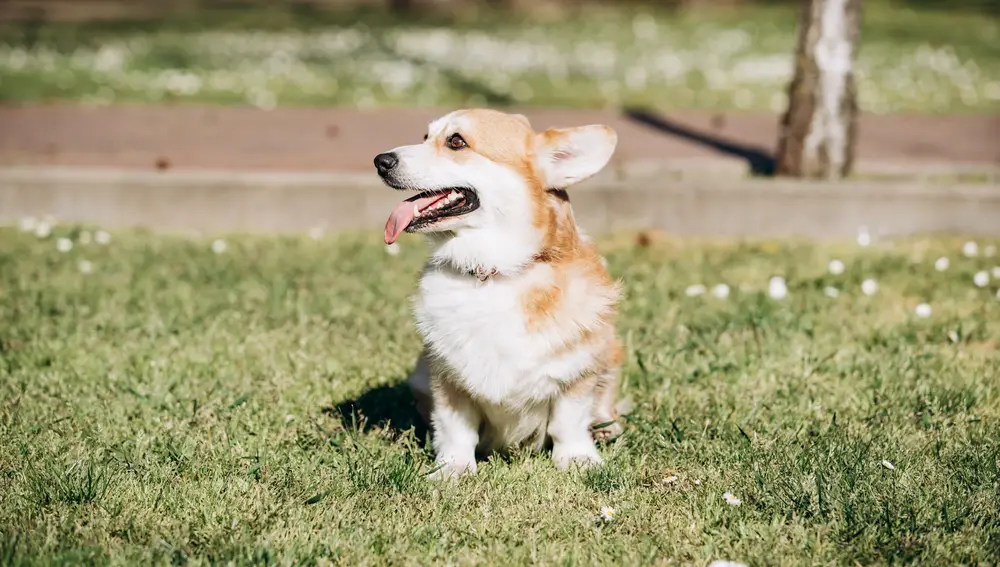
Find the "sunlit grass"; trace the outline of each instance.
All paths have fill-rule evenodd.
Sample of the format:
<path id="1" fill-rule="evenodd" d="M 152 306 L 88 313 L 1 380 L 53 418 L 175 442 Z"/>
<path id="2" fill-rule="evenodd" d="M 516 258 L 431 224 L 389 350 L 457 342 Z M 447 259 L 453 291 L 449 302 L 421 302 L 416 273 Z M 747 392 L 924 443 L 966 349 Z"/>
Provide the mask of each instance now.
<path id="1" fill-rule="evenodd" d="M 786 106 L 785 91 L 791 75 L 796 19 L 790 7 L 682 14 L 618 9 L 591 10 L 557 21 L 515 21 L 494 15 L 459 23 L 399 21 L 379 15 L 329 17 L 308 21 L 251 15 L 231 21 L 177 22 L 161 26 L 85 25 L 5 26 L 0 32 L 0 100 L 18 102 L 59 99 L 98 104 L 125 101 L 179 100 L 250 104 L 264 108 L 300 104 L 357 106 L 470 105 L 601 106 L 650 105 L 668 108 L 726 108 L 779 112 Z M 913 11 L 879 2 L 867 5 L 858 66 L 859 87 L 862 109 L 872 112 L 990 112 L 1000 109 L 1000 25 L 996 19 L 973 14 Z"/>
<path id="2" fill-rule="evenodd" d="M 644 247 L 628 234 L 600 239 L 611 269 L 627 288 L 619 331 L 627 350 L 622 389 L 637 402 L 622 439 L 602 449 L 607 465 L 583 474 L 557 472 L 546 455 L 520 454 L 482 464 L 479 476 L 442 488 L 424 479 L 432 463 L 407 390 L 400 385 L 421 349 L 407 307 L 425 251 L 415 238 L 403 238 L 398 255 L 389 255 L 375 232 L 309 239 L 233 235 L 198 238 L 96 230 L 55 224 L 39 239 L 37 221 L 0 230 L 0 564 L 483 564 L 705 564 L 718 558 L 757 564 L 989 564 L 1000 552 L 1000 353 L 1000 303 L 997 279 L 977 288 L 973 276 L 1000 263 L 994 241 L 963 250 L 963 240 L 943 239 L 817 245 L 804 242 L 716 243 L 654 238 Z M 720 282 L 731 287 L 729 297 L 686 297 L 685 288 L 699 283 L 711 291 Z M 788 292 L 781 301 L 767 295 L 771 277 L 783 277 Z M 861 293 L 866 279 L 879 282 L 874 295 Z M 59 237 L 75 243 L 67 252 L 56 248 Z M 934 307 L 929 317 L 916 312 L 922 302 Z M 843 264 L 843 273 L 829 273 L 834 258 Z"/>

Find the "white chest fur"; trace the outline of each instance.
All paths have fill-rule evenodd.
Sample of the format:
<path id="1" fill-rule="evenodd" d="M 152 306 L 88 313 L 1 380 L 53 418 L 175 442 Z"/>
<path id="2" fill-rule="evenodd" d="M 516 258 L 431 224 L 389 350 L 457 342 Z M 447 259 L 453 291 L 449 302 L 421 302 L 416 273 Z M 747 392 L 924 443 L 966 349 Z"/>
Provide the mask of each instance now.
<path id="1" fill-rule="evenodd" d="M 592 353 L 561 348 L 573 339 L 580 330 L 552 325 L 530 326 L 521 301 L 526 291 L 551 277 L 551 268 L 541 265 L 515 277 L 497 276 L 485 282 L 447 269 L 429 268 L 423 276 L 415 308 L 417 326 L 432 352 L 447 364 L 464 387 L 475 398 L 493 405 L 512 408 L 529 406 L 549 399 L 557 394 L 562 384 L 576 378 L 593 363 Z"/>

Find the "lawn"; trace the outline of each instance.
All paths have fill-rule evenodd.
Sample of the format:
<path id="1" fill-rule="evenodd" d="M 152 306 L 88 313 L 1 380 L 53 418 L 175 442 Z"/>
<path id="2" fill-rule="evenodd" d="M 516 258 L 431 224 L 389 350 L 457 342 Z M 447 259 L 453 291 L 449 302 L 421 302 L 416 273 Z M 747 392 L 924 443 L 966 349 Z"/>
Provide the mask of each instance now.
<path id="1" fill-rule="evenodd" d="M 420 350 L 407 307 L 425 251 L 417 239 L 404 238 L 397 254 L 389 254 L 376 232 L 305 238 L 228 235 L 222 245 L 213 238 L 120 231 L 99 245 L 94 229 L 57 225 L 45 239 L 12 227 L 0 228 L 0 564 L 272 564 L 279 565 L 556 564 L 571 565 L 707 564 L 720 558 L 753 565 L 994 564 L 1000 555 L 1000 306 L 997 277 L 982 281 L 1000 263 L 994 243 L 980 241 L 974 258 L 963 255 L 963 239 L 942 238 L 820 244 L 804 242 L 706 242 L 620 234 L 600 239 L 612 273 L 626 284 L 620 330 L 627 352 L 622 389 L 637 402 L 621 438 L 602 449 L 607 465 L 588 472 L 558 473 L 546 455 L 519 454 L 482 463 L 479 474 L 452 487 L 425 480 L 432 461 L 405 388 L 399 387 Z M 771 298 L 769 280 L 778 275 L 787 283 L 787 297 Z M 603 506 L 615 509 L 613 520 L 597 521 Z M 845 273 L 830 274 L 828 262 L 842 260 Z M 713 293 L 719 282 L 731 286 L 724 300 Z M 867 278 L 878 283 L 872 296 L 861 292 Z M 926 301 L 931 315 L 920 318 L 915 307 Z"/>
<path id="2" fill-rule="evenodd" d="M 783 112 L 796 35 L 796 10 L 790 6 L 687 12 L 605 8 L 555 20 L 518 20 L 494 13 L 463 20 L 392 18 L 382 13 L 300 14 L 279 9 L 215 13 L 202 18 L 143 23 L 49 24 L 0 24 L 0 102 L 23 103 L 58 100 L 100 105 L 124 101 L 154 102 L 173 101 L 251 104 L 267 110 L 279 105 L 335 105 L 364 108 L 387 106 L 499 106 L 512 105 L 593 107 L 649 105 L 663 109 L 702 108 Z M 1000 112 L 1000 19 L 982 12 L 917 10 L 884 0 L 866 1 L 858 68 L 860 103 L 865 112 L 886 113 Z"/>

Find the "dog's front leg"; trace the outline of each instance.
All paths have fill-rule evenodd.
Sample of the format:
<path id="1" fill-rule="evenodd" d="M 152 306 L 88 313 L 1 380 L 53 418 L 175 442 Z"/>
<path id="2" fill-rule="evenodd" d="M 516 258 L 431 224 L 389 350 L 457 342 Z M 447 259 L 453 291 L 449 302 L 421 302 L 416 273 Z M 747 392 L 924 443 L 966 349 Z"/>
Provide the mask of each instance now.
<path id="1" fill-rule="evenodd" d="M 475 450 L 479 440 L 479 429 L 482 419 L 481 413 L 469 396 L 446 380 L 435 375 L 432 388 L 433 406 L 431 414 L 433 445 L 435 452 L 437 470 L 432 477 L 436 479 L 454 478 L 466 473 L 474 474 L 476 470 Z"/>
<path id="2" fill-rule="evenodd" d="M 563 392 L 552 401 L 548 433 L 553 442 L 553 459 L 560 470 L 564 470 L 574 465 L 582 468 L 601 463 L 602 460 L 597 451 L 590 429 L 593 416 L 595 380 L 588 378 Z"/>

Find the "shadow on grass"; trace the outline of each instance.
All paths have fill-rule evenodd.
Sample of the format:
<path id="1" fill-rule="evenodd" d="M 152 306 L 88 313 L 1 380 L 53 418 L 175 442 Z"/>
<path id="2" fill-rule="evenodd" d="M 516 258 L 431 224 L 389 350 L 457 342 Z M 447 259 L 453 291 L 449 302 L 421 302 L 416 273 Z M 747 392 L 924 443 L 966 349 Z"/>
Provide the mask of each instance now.
<path id="1" fill-rule="evenodd" d="M 775 159 L 768 149 L 732 141 L 699 131 L 670 120 L 651 111 L 639 108 L 624 108 L 624 114 L 628 118 L 660 132 L 674 136 L 706 146 L 722 153 L 741 158 L 747 161 L 751 169 L 752 174 L 756 176 L 773 176 L 775 168 Z"/>
<path id="2" fill-rule="evenodd" d="M 323 412 L 340 419 L 345 429 L 369 432 L 377 429 L 390 431 L 396 436 L 413 429 L 418 442 L 424 444 L 428 430 L 427 426 L 421 418 L 417 409 L 415 400 L 408 385 L 404 380 L 394 384 L 375 387 L 361 394 L 357 398 L 343 401 L 332 407 L 323 408 Z"/>

